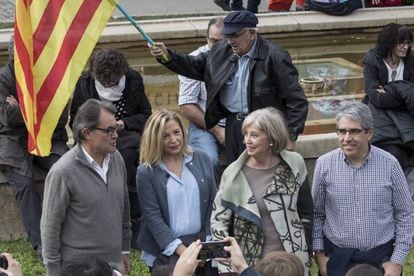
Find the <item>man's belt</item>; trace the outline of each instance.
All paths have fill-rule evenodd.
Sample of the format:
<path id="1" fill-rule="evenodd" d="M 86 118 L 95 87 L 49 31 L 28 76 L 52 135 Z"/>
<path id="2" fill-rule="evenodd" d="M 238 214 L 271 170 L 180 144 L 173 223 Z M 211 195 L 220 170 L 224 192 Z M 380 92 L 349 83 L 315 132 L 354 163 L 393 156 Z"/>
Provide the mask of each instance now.
<path id="1" fill-rule="evenodd" d="M 237 113 L 236 115 L 236 119 L 239 121 L 244 121 L 244 120 L 247 116 L 249 114 L 243 113 L 239 112 L 241 113 Z"/>

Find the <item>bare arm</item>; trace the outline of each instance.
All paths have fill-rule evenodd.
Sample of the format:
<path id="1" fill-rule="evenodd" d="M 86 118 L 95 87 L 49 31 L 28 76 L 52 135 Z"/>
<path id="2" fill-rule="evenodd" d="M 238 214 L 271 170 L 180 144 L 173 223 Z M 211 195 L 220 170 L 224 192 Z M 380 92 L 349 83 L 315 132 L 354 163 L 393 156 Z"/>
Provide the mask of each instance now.
<path id="1" fill-rule="evenodd" d="M 182 113 L 188 120 L 201 129 L 205 129 L 206 128 L 204 119 L 204 115 L 200 108 L 195 104 L 186 104 L 180 106 L 180 109 Z M 217 125 L 212 128 L 208 130 L 219 142 L 220 144 L 224 145 L 225 141 L 225 130 L 224 128 Z"/>
<path id="2" fill-rule="evenodd" d="M 194 104 L 185 104 L 180 106 L 180 109 L 183 115 L 191 122 L 201 129 L 205 129 L 206 127 L 205 128 L 204 114 L 198 105 Z"/>

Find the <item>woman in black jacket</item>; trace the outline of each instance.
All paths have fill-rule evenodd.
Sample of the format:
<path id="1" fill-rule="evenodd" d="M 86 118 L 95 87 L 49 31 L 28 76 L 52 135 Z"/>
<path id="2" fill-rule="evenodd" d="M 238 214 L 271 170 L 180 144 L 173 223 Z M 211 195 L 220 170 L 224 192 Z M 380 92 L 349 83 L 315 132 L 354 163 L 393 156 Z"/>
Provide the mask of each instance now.
<path id="1" fill-rule="evenodd" d="M 408 110 L 414 104 L 414 58 L 411 54 L 411 49 L 413 37 L 411 31 L 405 26 L 393 23 L 385 26 L 379 34 L 376 47 L 369 50 L 363 61 L 364 65 L 364 75 L 366 96 L 364 102 L 368 104 L 373 115 L 375 132 L 372 143 L 394 155 L 399 161 L 402 167 L 406 168 L 409 155 L 406 153 L 413 148 L 414 140 L 414 118 L 413 113 Z"/>

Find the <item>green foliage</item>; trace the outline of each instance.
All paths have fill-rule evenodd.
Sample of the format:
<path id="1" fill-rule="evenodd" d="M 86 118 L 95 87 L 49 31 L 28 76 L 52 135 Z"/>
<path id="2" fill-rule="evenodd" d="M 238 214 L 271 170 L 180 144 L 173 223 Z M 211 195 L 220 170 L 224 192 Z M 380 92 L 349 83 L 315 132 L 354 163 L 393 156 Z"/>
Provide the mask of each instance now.
<path id="1" fill-rule="evenodd" d="M 131 259 L 131 272 L 128 274 L 133 276 L 138 275 L 146 276 L 146 275 L 150 276 L 147 265 L 141 261 L 140 260 L 140 252 L 136 250 L 133 250 L 130 257 Z"/>
<path id="2" fill-rule="evenodd" d="M 22 266 L 24 276 L 38 276 L 45 275 L 45 270 L 43 265 L 38 261 L 36 253 L 31 247 L 29 243 L 24 239 L 19 239 L 15 240 L 9 241 L 4 241 L 0 242 L 0 252 L 7 252 L 12 254 L 14 258 L 20 262 Z M 149 273 L 147 267 L 140 259 L 140 251 L 133 250 L 130 257 L 132 264 L 131 272 L 127 275 L 136 276 L 149 276 Z M 412 249 L 407 259 L 406 263 L 404 267 L 404 275 L 414 275 L 414 249 Z M 315 263 L 313 263 L 311 271 L 314 276 L 318 275 L 317 272 L 317 268 Z"/>
<path id="3" fill-rule="evenodd" d="M 21 264 L 24 276 L 36 276 L 47 275 L 44 267 L 38 260 L 36 252 L 32 249 L 29 243 L 24 239 L 16 239 L 18 240 L 4 241 L 0 241 L 0 252 L 7 252 L 11 254 Z M 149 275 L 147 267 L 144 263 L 140 261 L 140 251 L 132 250 L 130 258 L 131 258 L 132 266 L 131 271 L 128 275 L 139 276 L 144 276 Z"/>
<path id="4" fill-rule="evenodd" d="M 24 239 L 16 239 L 18 240 L 4 241 L 0 242 L 0 252 L 6 252 L 12 254 L 13 258 L 17 260 L 21 264 L 23 272 L 23 275 L 31 275 L 35 276 L 40 275 L 45 275 L 45 270 L 42 264 L 38 260 L 36 252 L 32 248 L 28 242 Z"/>

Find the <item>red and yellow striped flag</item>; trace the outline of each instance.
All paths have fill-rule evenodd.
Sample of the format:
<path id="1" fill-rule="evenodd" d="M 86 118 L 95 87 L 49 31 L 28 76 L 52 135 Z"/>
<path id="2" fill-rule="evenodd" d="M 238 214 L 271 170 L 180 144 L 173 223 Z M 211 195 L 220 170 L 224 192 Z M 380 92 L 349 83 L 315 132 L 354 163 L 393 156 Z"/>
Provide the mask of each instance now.
<path id="1" fill-rule="evenodd" d="M 29 133 L 28 150 L 33 154 L 41 156 L 49 156 L 51 149 L 51 139 L 60 117 L 73 91 L 77 81 L 107 22 L 114 10 L 117 1 L 109 0 L 16 0 L 15 33 L 15 66 L 16 84 L 20 106 Z"/>

